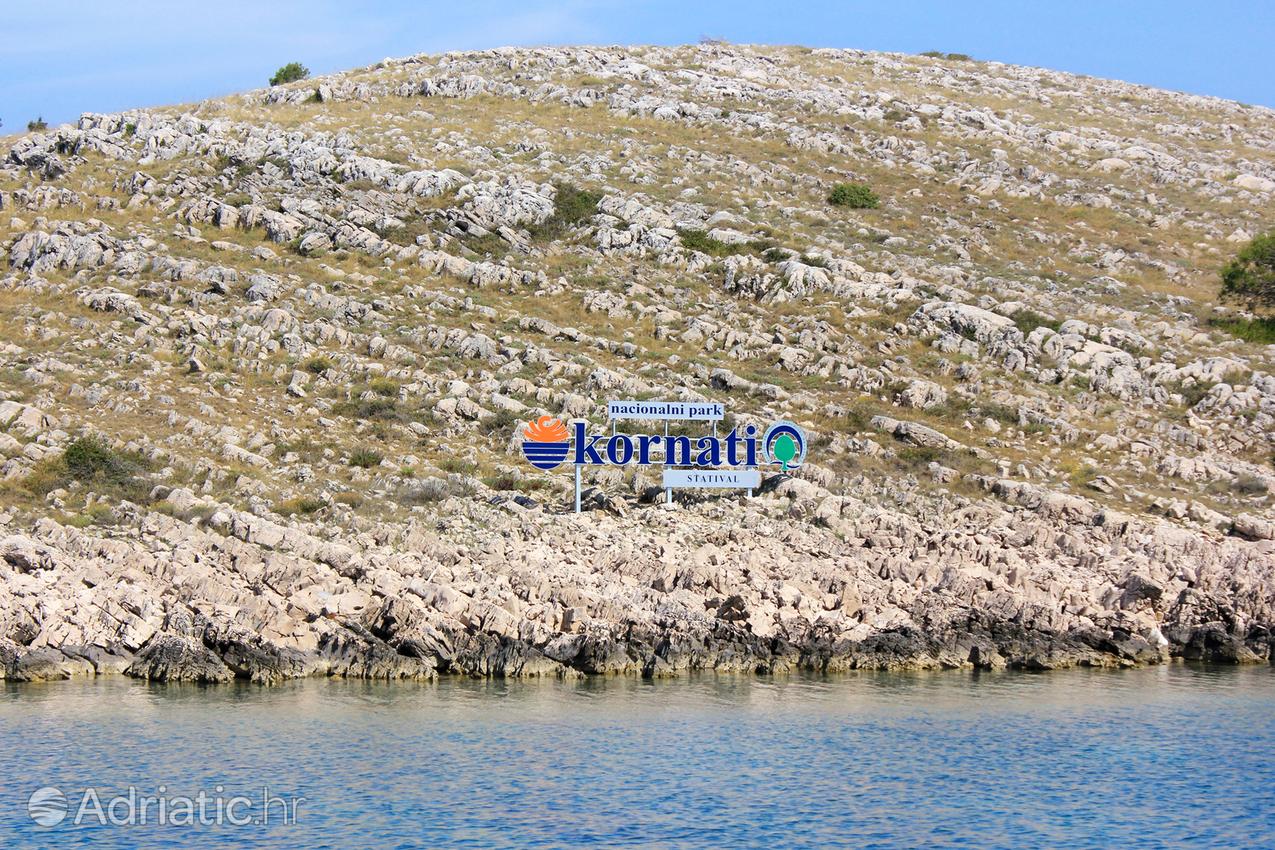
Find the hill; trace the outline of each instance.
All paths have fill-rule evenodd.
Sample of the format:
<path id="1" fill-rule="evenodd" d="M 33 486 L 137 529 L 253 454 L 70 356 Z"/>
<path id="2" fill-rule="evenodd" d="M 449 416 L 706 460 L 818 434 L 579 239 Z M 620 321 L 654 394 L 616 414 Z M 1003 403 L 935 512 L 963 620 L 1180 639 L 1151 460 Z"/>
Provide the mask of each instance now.
<path id="1" fill-rule="evenodd" d="M 189 106 L 129 111 L 8 139 L 0 181 L 0 657 L 11 680 L 99 673 L 213 681 L 323 674 L 378 677 L 758 670 L 1156 663 L 1174 657 L 1244 661 L 1271 657 L 1275 375 L 1262 321 L 1217 306 L 1218 268 L 1246 239 L 1270 227 L 1275 180 L 1275 111 L 1115 82 L 959 58 L 709 44 L 692 47 L 511 49 L 414 57 Z M 589 469 L 584 514 L 570 514 L 571 476 L 533 469 L 519 453 L 521 425 L 544 414 L 605 425 L 604 402 L 619 398 L 721 402 L 730 428 L 791 419 L 807 432 L 808 459 L 793 476 L 770 474 L 757 495 L 684 492 L 668 507 L 656 475 L 634 467 Z"/>

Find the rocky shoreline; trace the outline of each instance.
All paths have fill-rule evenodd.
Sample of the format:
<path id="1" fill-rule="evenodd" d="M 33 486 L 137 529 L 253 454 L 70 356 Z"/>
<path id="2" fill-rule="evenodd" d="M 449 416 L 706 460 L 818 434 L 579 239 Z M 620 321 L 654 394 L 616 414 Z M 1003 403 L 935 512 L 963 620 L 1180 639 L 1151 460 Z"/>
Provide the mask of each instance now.
<path id="1" fill-rule="evenodd" d="M 619 500 L 579 516 L 508 501 L 447 500 L 432 521 L 344 536 L 210 505 L 205 519 L 186 520 L 151 510 L 106 537 L 41 519 L 24 532 L 0 528 L 0 670 L 8 682 L 119 674 L 156 681 L 224 682 L 243 678 L 265 684 L 306 676 L 417 680 L 451 674 L 482 677 L 610 675 L 667 676 L 698 670 L 735 672 L 1106 667 L 1158 664 L 1177 658 L 1213 662 L 1260 662 L 1272 660 L 1271 604 L 1275 565 L 1270 542 L 1214 537 L 1100 510 L 971 506 L 949 512 L 926 524 L 788 478 L 757 500 L 647 506 Z M 193 494 L 174 490 L 166 504 L 187 504 Z"/>

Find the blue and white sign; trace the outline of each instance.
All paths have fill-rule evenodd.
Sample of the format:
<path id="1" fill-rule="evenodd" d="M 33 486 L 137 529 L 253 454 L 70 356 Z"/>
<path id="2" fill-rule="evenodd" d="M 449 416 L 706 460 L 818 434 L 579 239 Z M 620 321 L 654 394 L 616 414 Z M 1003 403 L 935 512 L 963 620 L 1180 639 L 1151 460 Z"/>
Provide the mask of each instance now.
<path id="1" fill-rule="evenodd" d="M 607 412 L 609 420 L 648 420 L 719 421 L 725 417 L 724 407 L 721 403 L 698 402 L 637 401 L 608 401 Z"/>
<path id="2" fill-rule="evenodd" d="M 808 445 L 803 430 L 792 422 L 778 420 L 763 432 L 755 424 L 733 429 L 722 438 L 715 433 L 697 437 L 672 434 L 589 433 L 587 422 L 578 419 L 568 424 L 550 416 L 542 416 L 522 429 L 522 452 L 531 465 L 548 472 L 565 463 L 574 467 L 576 482 L 576 511 L 580 510 L 581 469 L 590 466 L 662 466 L 662 481 L 671 502 L 673 488 L 686 487 L 754 490 L 761 484 L 760 466 L 775 465 L 786 473 L 804 464 Z M 717 423 L 725 416 L 720 403 L 619 401 L 608 403 L 609 419 L 685 419 Z"/>
<path id="3" fill-rule="evenodd" d="M 758 469 L 664 469 L 662 476 L 662 485 L 665 489 L 676 488 L 754 489 L 760 486 L 761 476 Z"/>

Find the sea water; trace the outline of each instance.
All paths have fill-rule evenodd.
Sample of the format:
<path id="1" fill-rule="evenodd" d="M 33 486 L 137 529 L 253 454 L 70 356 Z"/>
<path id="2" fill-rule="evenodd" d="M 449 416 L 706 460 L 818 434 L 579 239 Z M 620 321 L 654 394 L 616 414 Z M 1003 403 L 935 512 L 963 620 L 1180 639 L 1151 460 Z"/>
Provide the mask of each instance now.
<path id="1" fill-rule="evenodd" d="M 1142 670 L 751 677 L 704 674 L 654 682 L 628 678 L 412 683 L 306 680 L 273 687 L 154 685 L 123 679 L 0 686 L 0 847 L 553 848 L 596 847 L 667 848 L 1275 848 L 1275 669 L 1267 666 L 1216 668 L 1176 664 Z M 206 810 L 192 822 L 179 815 L 202 794 Z"/>

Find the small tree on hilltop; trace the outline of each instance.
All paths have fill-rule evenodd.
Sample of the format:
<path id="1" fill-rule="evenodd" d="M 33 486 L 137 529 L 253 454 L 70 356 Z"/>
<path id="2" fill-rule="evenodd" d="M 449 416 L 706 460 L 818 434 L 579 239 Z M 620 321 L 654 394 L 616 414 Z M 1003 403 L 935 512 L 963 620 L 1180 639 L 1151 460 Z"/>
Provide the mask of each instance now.
<path id="1" fill-rule="evenodd" d="M 298 62 L 290 62 L 279 68 L 271 78 L 269 82 L 273 86 L 289 83 L 308 78 L 310 74 L 309 69 Z"/>
<path id="2" fill-rule="evenodd" d="M 1275 306 L 1275 231 L 1253 238 L 1221 272 L 1222 281 L 1221 298 L 1246 302 L 1250 308 Z"/>

